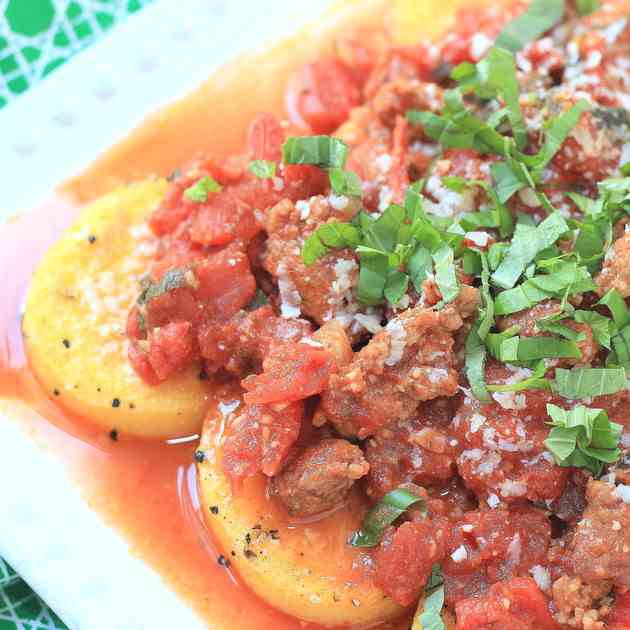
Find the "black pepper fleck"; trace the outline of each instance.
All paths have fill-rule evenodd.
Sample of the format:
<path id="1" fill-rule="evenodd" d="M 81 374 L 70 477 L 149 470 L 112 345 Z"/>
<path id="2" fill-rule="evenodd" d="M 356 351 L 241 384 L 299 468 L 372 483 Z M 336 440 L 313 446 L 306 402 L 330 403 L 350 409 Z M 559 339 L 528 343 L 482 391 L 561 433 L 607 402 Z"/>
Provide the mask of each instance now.
<path id="1" fill-rule="evenodd" d="M 196 450 L 194 454 L 194 457 L 197 462 L 202 463 L 205 459 L 205 453 L 201 450 Z"/>
<path id="2" fill-rule="evenodd" d="M 223 567 L 228 568 L 230 565 L 230 561 L 222 555 L 219 555 L 217 559 L 218 564 Z"/>
<path id="3" fill-rule="evenodd" d="M 210 512 L 215 515 L 216 515 L 219 513 L 219 509 L 218 506 L 214 505 L 216 506 L 210 506 Z"/>
<path id="4" fill-rule="evenodd" d="M 93 244 L 97 239 L 95 235 L 89 235 L 88 238 L 88 242 L 91 244 Z"/>
<path id="5" fill-rule="evenodd" d="M 279 540 L 279 530 L 275 529 L 269 530 L 269 534 L 273 540 Z"/>
<path id="6" fill-rule="evenodd" d="M 64 339 L 63 338 L 62 343 L 66 349 L 67 347 L 67 349 L 71 347 L 71 343 L 70 340 L 66 339 Z"/>
<path id="7" fill-rule="evenodd" d="M 249 549 L 246 549 L 244 552 L 245 557 L 249 559 L 257 558 L 256 553 Z"/>
<path id="8" fill-rule="evenodd" d="M 60 395 L 60 391 L 59 390 L 55 388 L 53 391 L 53 395 L 55 396 L 59 396 Z"/>
<path id="9" fill-rule="evenodd" d="M 114 398 L 111 403 L 111 404 L 113 408 L 117 408 L 119 407 L 121 403 L 120 399 L 116 398 Z"/>
<path id="10" fill-rule="evenodd" d="M 249 545 L 251 544 L 251 535 L 248 533 L 246 533 L 245 538 L 246 544 Z"/>
<path id="11" fill-rule="evenodd" d="M 198 379 L 202 381 L 205 381 L 209 379 L 209 375 L 208 374 L 205 370 L 201 370 L 198 375 Z"/>
<path id="12" fill-rule="evenodd" d="M 135 404 L 133 403 L 129 403 L 129 408 L 131 409 L 135 409 Z"/>
<path id="13" fill-rule="evenodd" d="M 109 434 L 109 438 L 113 441 L 118 441 L 118 432 L 116 429 L 112 429 Z"/>
<path id="14" fill-rule="evenodd" d="M 96 389 L 98 390 L 96 391 L 100 393 L 102 391 L 101 388 L 102 387 L 97 387 Z"/>
<path id="15" fill-rule="evenodd" d="M 231 556 L 234 557 L 236 557 L 236 553 L 233 549 L 231 552 Z"/>

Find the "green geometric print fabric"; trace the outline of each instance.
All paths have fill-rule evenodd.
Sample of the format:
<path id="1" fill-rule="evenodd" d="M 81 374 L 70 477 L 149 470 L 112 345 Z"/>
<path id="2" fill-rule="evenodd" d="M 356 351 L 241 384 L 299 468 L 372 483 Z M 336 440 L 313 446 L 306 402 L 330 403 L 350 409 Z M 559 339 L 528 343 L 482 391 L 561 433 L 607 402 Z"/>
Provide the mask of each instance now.
<path id="1" fill-rule="evenodd" d="M 116 24 L 153 0 L 0 0 L 0 109 L 64 63 L 75 54 L 101 37 Z"/>
<path id="2" fill-rule="evenodd" d="M 61 630 L 67 628 L 52 610 L 36 595 L 24 581 L 20 579 L 10 566 L 0 558 L 0 630 Z"/>

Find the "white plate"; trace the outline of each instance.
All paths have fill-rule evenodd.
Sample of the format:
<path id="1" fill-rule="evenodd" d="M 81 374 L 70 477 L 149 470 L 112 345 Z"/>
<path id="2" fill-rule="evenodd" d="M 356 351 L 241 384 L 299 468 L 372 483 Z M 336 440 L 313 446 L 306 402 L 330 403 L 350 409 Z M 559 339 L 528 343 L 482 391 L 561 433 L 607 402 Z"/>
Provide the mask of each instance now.
<path id="1" fill-rule="evenodd" d="M 161 0 L 133 17 L 100 42 L 71 61 L 38 86 L 0 112 L 0 219 L 35 205 L 66 178 L 80 171 L 103 151 L 136 127 L 147 114 L 191 91 L 216 68 L 236 54 L 292 32 L 328 7 L 330 0 L 273 0 L 267 3 L 250 0 Z M 181 629 L 190 630 L 207 627 L 186 604 L 180 600 L 151 568 L 129 554 L 128 544 L 90 509 L 57 460 L 43 451 L 13 422 L 0 418 L 0 555 L 6 558 L 72 629 L 93 630 Z"/>

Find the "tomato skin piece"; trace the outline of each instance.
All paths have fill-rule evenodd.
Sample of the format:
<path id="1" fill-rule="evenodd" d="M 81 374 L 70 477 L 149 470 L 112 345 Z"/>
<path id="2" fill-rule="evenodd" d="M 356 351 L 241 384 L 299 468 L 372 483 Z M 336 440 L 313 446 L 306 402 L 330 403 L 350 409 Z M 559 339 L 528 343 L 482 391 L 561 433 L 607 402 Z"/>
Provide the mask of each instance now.
<path id="1" fill-rule="evenodd" d="M 273 114 L 267 113 L 261 113 L 254 118 L 249 127 L 248 132 L 247 144 L 252 160 L 265 160 L 277 163 L 281 160 L 281 154 L 282 146 L 286 138 L 286 132 L 278 120 Z"/>
<path id="2" fill-rule="evenodd" d="M 290 449 L 299 436 L 303 414 L 303 403 L 296 403 L 272 405 L 248 405 L 243 412 L 227 427 L 225 440 L 222 449 L 222 468 L 233 482 L 240 482 L 243 478 L 255 475 L 259 472 L 271 477 L 280 470 Z"/>
<path id="3" fill-rule="evenodd" d="M 200 204 L 193 217 L 190 229 L 190 237 L 193 242 L 208 246 L 221 246 L 240 238 L 246 241 L 254 237 L 260 230 L 254 215 L 252 207 L 236 196 L 230 191 L 210 194 L 206 203 Z"/>
<path id="4" fill-rule="evenodd" d="M 327 351 L 303 343 L 278 345 L 263 362 L 263 373 L 259 375 L 252 375 L 240 382 L 247 392 L 243 397 L 248 404 L 261 404 L 301 400 L 322 392 L 328 384 L 330 375 L 335 369 L 334 362 L 331 356 Z"/>
<path id="5" fill-rule="evenodd" d="M 228 319 L 239 311 L 253 299 L 256 289 L 256 281 L 252 274 L 248 257 L 237 244 L 222 250 L 197 264 L 195 268 L 195 275 L 198 285 L 194 292 L 195 299 L 204 305 L 206 315 L 213 319 L 224 321 Z"/>
<path id="6" fill-rule="evenodd" d="M 403 606 L 409 606 L 419 597 L 431 572 L 433 565 L 440 562 L 444 555 L 446 533 L 444 528 L 432 520 L 426 519 L 420 521 L 406 522 L 396 529 L 389 527 L 380 545 L 374 553 L 374 558 L 376 565 L 376 581 L 386 594 Z"/>
<path id="7" fill-rule="evenodd" d="M 284 168 L 284 182 L 285 186 L 282 192 L 284 196 L 295 202 L 320 194 L 324 194 L 329 184 L 329 178 L 327 172 L 318 167 L 310 165 L 286 165 Z"/>
<path id="8" fill-rule="evenodd" d="M 329 134 L 336 130 L 348 117 L 352 108 L 360 104 L 361 98 L 359 89 L 350 73 L 340 61 L 334 58 L 324 58 L 305 66 L 291 79 L 287 92 L 287 110 L 297 126 L 307 126 L 316 134 Z"/>
<path id="9" fill-rule="evenodd" d="M 170 376 L 182 370 L 190 364 L 195 355 L 195 343 L 192 324 L 185 321 L 169 323 L 168 325 L 150 330 L 148 335 L 149 347 L 147 358 L 157 377 L 161 381 L 165 380 Z"/>
<path id="10" fill-rule="evenodd" d="M 547 600 L 532 578 L 514 578 L 507 582 L 499 582 L 493 585 L 485 596 L 467 599 L 460 602 L 456 605 L 456 613 L 457 621 L 456 630 L 560 630 L 560 626 L 553 618 L 549 610 Z"/>

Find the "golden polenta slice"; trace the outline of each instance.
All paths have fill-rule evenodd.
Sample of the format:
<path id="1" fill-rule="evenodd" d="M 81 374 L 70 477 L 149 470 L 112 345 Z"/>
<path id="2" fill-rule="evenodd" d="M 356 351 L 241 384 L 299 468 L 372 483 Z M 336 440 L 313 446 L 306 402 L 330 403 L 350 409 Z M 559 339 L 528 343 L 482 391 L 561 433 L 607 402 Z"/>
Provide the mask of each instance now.
<path id="1" fill-rule="evenodd" d="M 348 538 L 360 525 L 362 510 L 358 493 L 352 496 L 347 506 L 318 521 L 292 524 L 283 507 L 266 494 L 267 478 L 261 474 L 245 480 L 242 488 L 234 492 L 220 465 L 220 446 L 224 423 L 234 405 L 219 405 L 224 410 L 211 411 L 205 423 L 200 445 L 205 458 L 198 464 L 199 484 L 203 514 L 209 527 L 222 547 L 222 551 L 242 580 L 262 599 L 281 611 L 304 620 L 324 625 L 362 627 L 399 617 L 403 610 L 376 587 L 365 569 L 366 555 L 348 545 Z M 239 413 L 241 406 L 232 413 Z"/>
<path id="2" fill-rule="evenodd" d="M 155 245 L 144 219 L 162 200 L 167 184 L 165 179 L 140 183 L 118 189 L 88 206 L 76 222 L 45 255 L 33 277 L 27 299 L 23 330 L 28 354 L 33 370 L 48 392 L 55 395 L 63 406 L 107 430 L 152 437 L 175 437 L 199 432 L 206 406 L 206 389 L 198 377 L 199 369 L 192 368 L 156 387 L 145 385 L 128 363 L 125 330 L 127 314 L 138 293 L 138 279 L 147 270 Z"/>

